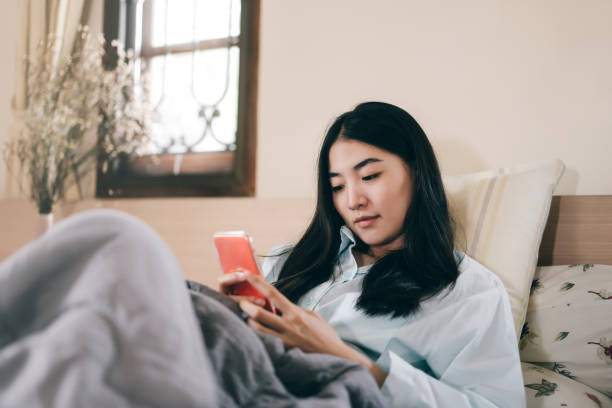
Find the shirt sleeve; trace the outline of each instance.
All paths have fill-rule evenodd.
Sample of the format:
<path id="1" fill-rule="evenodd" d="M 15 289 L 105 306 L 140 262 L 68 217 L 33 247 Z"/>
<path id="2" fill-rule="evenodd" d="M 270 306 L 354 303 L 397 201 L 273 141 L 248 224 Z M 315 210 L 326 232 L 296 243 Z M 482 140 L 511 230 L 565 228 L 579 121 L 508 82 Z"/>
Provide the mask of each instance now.
<path id="1" fill-rule="evenodd" d="M 525 407 L 526 403 L 516 337 L 508 299 L 504 289 L 492 288 L 461 301 L 459 305 L 449 305 L 412 322 L 401 328 L 391 340 L 376 363 L 389 373 L 381 389 L 390 407 Z M 418 350 L 423 355 L 417 355 L 414 350 Z"/>
<path id="2" fill-rule="evenodd" d="M 284 244 L 273 247 L 264 259 L 262 267 L 262 273 L 265 279 L 269 283 L 273 283 L 277 281 L 281 270 L 294 244 Z"/>

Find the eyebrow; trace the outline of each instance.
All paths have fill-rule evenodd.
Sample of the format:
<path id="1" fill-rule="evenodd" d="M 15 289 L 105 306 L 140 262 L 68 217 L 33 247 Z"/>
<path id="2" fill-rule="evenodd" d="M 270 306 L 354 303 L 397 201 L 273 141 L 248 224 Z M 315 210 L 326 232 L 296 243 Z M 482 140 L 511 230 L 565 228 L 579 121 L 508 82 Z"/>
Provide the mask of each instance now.
<path id="1" fill-rule="evenodd" d="M 383 162 L 382 161 L 381 159 L 373 158 L 368 158 L 364 160 L 363 160 L 355 165 L 353 168 L 354 170 L 358 170 L 371 163 L 379 162 Z M 340 174 L 338 173 L 330 172 L 329 174 L 329 178 L 340 176 Z"/>

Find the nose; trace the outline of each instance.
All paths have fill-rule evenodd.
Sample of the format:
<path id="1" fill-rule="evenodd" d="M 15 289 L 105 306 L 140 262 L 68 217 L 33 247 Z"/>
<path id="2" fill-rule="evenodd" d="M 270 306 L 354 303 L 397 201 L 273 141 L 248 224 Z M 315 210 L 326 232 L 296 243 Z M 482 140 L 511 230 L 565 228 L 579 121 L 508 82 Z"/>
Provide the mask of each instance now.
<path id="1" fill-rule="evenodd" d="M 355 210 L 363 208 L 367 203 L 367 197 L 363 193 L 359 187 L 354 185 L 355 186 L 347 186 L 347 207 L 351 210 Z"/>

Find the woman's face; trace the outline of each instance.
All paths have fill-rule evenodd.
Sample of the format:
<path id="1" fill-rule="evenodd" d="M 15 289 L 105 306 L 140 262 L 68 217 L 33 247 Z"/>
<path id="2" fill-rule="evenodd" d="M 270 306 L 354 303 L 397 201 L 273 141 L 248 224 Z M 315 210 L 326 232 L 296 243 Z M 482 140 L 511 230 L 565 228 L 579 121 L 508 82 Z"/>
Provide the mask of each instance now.
<path id="1" fill-rule="evenodd" d="M 365 243 L 369 245 L 373 255 L 381 257 L 388 251 L 401 248 L 404 243 L 402 230 L 406 214 L 412 200 L 413 180 L 411 169 L 399 156 L 371 145 L 354 140 L 340 138 L 332 146 L 329 153 L 330 170 L 329 175 L 335 207 L 347 226 Z"/>

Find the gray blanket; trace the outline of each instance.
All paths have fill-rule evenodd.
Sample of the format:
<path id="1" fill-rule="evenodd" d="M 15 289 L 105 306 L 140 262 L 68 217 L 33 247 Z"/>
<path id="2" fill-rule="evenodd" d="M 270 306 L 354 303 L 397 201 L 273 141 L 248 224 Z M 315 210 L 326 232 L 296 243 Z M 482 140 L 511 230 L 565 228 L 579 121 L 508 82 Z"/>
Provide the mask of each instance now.
<path id="1" fill-rule="evenodd" d="M 73 216 L 59 223 L 41 238 L 31 243 L 0 264 L 0 407 L 9 407 L 371 407 L 384 406 L 382 396 L 367 370 L 354 362 L 325 355 L 303 353 L 298 349 L 286 350 L 279 339 L 255 331 L 245 324 L 235 303 L 230 299 L 194 282 L 184 283 L 176 260 L 165 244 L 149 227 L 127 215 L 112 211 L 93 211 Z"/>

